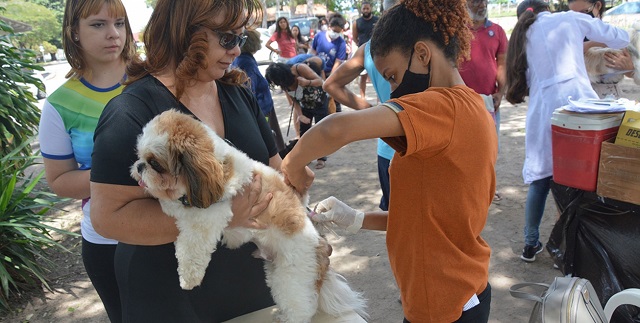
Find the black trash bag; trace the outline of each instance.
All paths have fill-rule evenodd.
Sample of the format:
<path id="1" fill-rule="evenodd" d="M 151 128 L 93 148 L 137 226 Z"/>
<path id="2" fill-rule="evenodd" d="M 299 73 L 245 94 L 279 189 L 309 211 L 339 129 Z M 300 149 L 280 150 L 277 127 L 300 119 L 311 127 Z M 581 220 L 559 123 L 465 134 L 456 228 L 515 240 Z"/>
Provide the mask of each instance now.
<path id="1" fill-rule="evenodd" d="M 561 214 L 552 231 L 546 247 L 554 261 L 564 274 L 588 279 L 595 288 L 603 307 L 612 295 L 622 290 L 630 288 L 640 288 L 640 206 L 611 199 L 599 197 L 594 192 L 587 192 L 552 182 L 552 192 Z M 640 309 L 634 306 L 620 306 L 614 314 L 610 322 L 640 323 Z"/>

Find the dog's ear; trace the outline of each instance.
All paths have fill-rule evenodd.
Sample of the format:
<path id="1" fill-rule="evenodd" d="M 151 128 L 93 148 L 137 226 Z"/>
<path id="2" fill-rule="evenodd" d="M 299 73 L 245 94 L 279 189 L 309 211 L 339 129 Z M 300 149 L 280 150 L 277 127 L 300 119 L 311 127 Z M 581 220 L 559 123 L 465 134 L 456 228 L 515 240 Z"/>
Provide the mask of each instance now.
<path id="1" fill-rule="evenodd" d="M 223 166 L 221 162 L 214 158 L 213 154 L 204 152 L 200 150 L 182 152 L 178 158 L 181 168 L 180 172 L 186 180 L 187 192 L 186 197 L 190 205 L 200 208 L 206 208 L 221 199 L 223 195 L 226 178 Z"/>
<path id="2" fill-rule="evenodd" d="M 639 54 L 640 46 L 640 21 L 638 21 L 633 24 L 633 28 L 631 29 L 630 34 L 631 41 L 627 48 L 631 57 L 632 61 L 634 65 L 634 72 L 633 79 L 636 85 L 640 85 L 640 52 Z"/>

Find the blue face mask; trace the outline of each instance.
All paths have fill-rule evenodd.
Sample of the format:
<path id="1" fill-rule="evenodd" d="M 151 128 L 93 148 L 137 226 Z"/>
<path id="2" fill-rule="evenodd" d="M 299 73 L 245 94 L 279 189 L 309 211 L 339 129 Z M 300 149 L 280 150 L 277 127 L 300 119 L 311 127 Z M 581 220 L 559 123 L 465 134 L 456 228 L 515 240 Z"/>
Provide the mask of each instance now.
<path id="1" fill-rule="evenodd" d="M 391 94 L 390 98 L 398 98 L 408 94 L 410 94 L 422 92 L 429 88 L 430 84 L 430 78 L 431 64 L 428 65 L 429 73 L 425 74 L 419 74 L 411 72 L 410 69 L 414 50 L 412 49 L 409 62 L 408 67 L 403 76 L 402 81 L 398 86 Z"/>

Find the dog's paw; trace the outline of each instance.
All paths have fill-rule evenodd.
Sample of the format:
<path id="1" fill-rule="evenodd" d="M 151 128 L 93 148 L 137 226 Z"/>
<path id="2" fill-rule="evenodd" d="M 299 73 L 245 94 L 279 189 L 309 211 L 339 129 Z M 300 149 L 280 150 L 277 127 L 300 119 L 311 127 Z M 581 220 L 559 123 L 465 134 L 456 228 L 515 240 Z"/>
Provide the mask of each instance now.
<path id="1" fill-rule="evenodd" d="M 282 311 L 283 310 L 278 310 L 275 315 L 273 319 L 273 322 L 276 323 L 290 323 L 290 321 Z"/>
<path id="2" fill-rule="evenodd" d="M 311 322 L 311 318 L 306 319 L 298 317 L 296 317 L 297 315 L 293 317 L 288 316 L 282 309 L 278 309 L 275 313 L 273 317 L 273 322 L 282 323 L 309 323 Z"/>
<path id="3" fill-rule="evenodd" d="M 245 228 L 227 228 L 224 232 L 222 240 L 222 243 L 226 245 L 227 248 L 232 249 L 236 249 L 238 248 L 247 242 L 251 240 L 252 235 L 251 231 Z"/>
<path id="4" fill-rule="evenodd" d="M 200 285 L 199 283 L 189 282 L 184 279 L 181 276 L 180 279 L 180 285 L 183 290 L 191 290 L 195 287 L 199 286 Z"/>

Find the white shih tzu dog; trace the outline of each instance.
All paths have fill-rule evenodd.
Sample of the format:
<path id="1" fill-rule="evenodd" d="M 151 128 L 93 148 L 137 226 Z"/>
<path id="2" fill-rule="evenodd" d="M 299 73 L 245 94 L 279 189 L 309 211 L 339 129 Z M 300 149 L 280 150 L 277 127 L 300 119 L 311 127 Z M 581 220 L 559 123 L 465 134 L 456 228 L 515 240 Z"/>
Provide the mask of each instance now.
<path id="1" fill-rule="evenodd" d="M 213 252 L 220 240 L 230 248 L 236 248 L 250 240 L 257 245 L 262 256 L 268 260 L 265 264 L 266 281 L 279 308 L 278 320 L 291 323 L 309 322 L 318 309 L 336 317 L 352 310 L 366 318 L 365 303 L 361 295 L 350 288 L 343 277 L 330 269 L 328 258 L 329 249 L 308 218 L 303 198 L 285 183 L 280 173 L 269 167 L 252 159 L 226 142 L 205 125 L 192 117 L 174 110 L 169 110 L 157 116 L 144 127 L 137 144 L 138 159 L 131 168 L 131 176 L 152 195 L 158 199 L 164 212 L 175 218 L 180 232 L 175 243 L 180 284 L 183 289 L 192 289 L 201 283 Z M 255 219 L 266 225 L 266 229 L 226 228 L 232 217 L 231 200 L 244 186 L 252 181 L 254 174 L 261 174 L 262 184 L 262 195 L 272 192 L 273 196 L 268 208 Z"/>
<path id="2" fill-rule="evenodd" d="M 607 61 L 604 56 L 609 52 L 614 53 L 620 53 L 623 51 L 604 47 L 590 47 L 584 55 L 585 63 L 588 75 L 592 83 L 603 83 L 614 84 L 620 82 L 624 77 L 623 72 L 629 72 L 627 71 L 617 71 L 607 66 Z M 640 22 L 636 22 L 628 31 L 630 38 L 630 42 L 626 49 L 627 49 L 634 65 L 634 75 L 633 77 L 634 83 L 640 85 L 640 56 L 639 52 L 640 48 Z"/>

